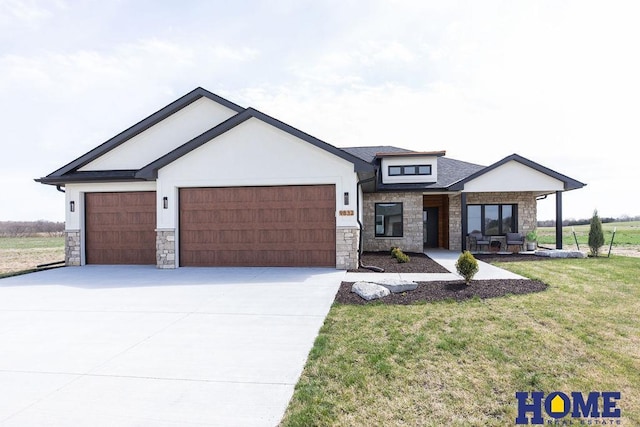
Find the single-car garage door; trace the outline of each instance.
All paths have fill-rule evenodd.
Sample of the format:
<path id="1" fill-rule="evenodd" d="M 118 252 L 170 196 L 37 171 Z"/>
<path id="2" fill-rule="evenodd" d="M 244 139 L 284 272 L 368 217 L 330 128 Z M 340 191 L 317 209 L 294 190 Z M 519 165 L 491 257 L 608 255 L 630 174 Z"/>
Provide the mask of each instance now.
<path id="1" fill-rule="evenodd" d="M 122 193 L 85 193 L 86 260 L 87 264 L 156 264 L 156 192 L 124 192 Z"/>
<path id="2" fill-rule="evenodd" d="M 185 266 L 335 266 L 336 225 L 335 212 L 335 185 L 311 186 L 245 187 L 223 188 L 184 188 L 180 190 L 180 265 Z"/>

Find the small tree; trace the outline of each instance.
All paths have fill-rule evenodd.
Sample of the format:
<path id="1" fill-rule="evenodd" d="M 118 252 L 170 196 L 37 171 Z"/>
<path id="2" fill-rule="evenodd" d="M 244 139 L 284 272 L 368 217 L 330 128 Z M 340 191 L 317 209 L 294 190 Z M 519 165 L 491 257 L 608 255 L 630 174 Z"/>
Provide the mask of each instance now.
<path id="1" fill-rule="evenodd" d="M 472 254 L 468 251 L 464 251 L 459 257 L 455 265 L 457 271 L 464 279 L 468 286 L 473 277 L 479 270 L 478 262 Z"/>
<path id="2" fill-rule="evenodd" d="M 590 248 L 593 255 L 597 257 L 599 254 L 600 247 L 604 245 L 604 235 L 602 229 L 602 224 L 597 212 L 595 209 L 590 222 L 590 228 L 588 238 L 588 244 Z"/>

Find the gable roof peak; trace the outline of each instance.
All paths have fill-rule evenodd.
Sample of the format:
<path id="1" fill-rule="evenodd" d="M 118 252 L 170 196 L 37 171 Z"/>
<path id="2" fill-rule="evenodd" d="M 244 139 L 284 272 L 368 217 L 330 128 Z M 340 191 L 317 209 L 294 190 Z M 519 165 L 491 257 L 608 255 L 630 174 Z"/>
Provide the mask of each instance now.
<path id="1" fill-rule="evenodd" d="M 82 167 L 148 129 L 170 116 L 198 100 L 205 97 L 237 113 L 243 112 L 244 108 L 201 87 L 198 87 L 152 114 L 124 131 L 120 133 L 88 152 L 59 169 L 50 174 L 45 178 L 54 177 L 60 177 L 65 174 L 72 172 Z"/>
<path id="2" fill-rule="evenodd" d="M 459 181 L 450 188 L 453 190 L 464 190 L 464 184 L 472 180 L 512 161 L 515 161 L 525 166 L 563 182 L 565 191 L 582 188 L 587 185 L 586 184 L 562 174 L 524 157 L 516 153 L 514 153 Z"/>

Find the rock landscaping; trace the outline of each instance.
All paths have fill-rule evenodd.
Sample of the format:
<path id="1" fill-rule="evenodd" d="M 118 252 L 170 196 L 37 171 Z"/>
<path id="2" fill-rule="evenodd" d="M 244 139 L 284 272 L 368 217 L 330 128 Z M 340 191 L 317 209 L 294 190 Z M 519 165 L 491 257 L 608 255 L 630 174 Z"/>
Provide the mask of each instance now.
<path id="1" fill-rule="evenodd" d="M 389 289 L 380 285 L 374 283 L 368 282 L 356 282 L 352 284 L 350 292 L 357 294 L 361 298 L 367 301 L 381 298 L 387 296 L 391 293 Z"/>
<path id="2" fill-rule="evenodd" d="M 554 250 L 536 251 L 535 254 L 538 257 L 561 258 L 587 258 L 586 254 L 580 251 L 576 250 L 560 250 L 556 249 Z"/>

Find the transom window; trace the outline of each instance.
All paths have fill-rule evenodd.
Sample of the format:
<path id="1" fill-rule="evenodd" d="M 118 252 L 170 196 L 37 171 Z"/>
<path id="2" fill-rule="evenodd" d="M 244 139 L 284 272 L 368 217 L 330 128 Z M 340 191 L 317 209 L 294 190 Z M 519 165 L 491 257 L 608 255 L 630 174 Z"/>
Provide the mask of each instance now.
<path id="1" fill-rule="evenodd" d="M 479 232 L 486 236 L 497 235 L 503 235 L 509 232 L 517 232 L 517 204 L 487 204 L 485 205 L 467 205 L 467 227 L 468 233 Z"/>
<path id="2" fill-rule="evenodd" d="M 403 165 L 401 166 L 388 166 L 388 172 L 389 176 L 400 176 L 423 175 L 432 175 L 432 170 L 431 165 Z"/>
<path id="3" fill-rule="evenodd" d="M 403 237 L 403 203 L 375 203 L 375 237 Z"/>

